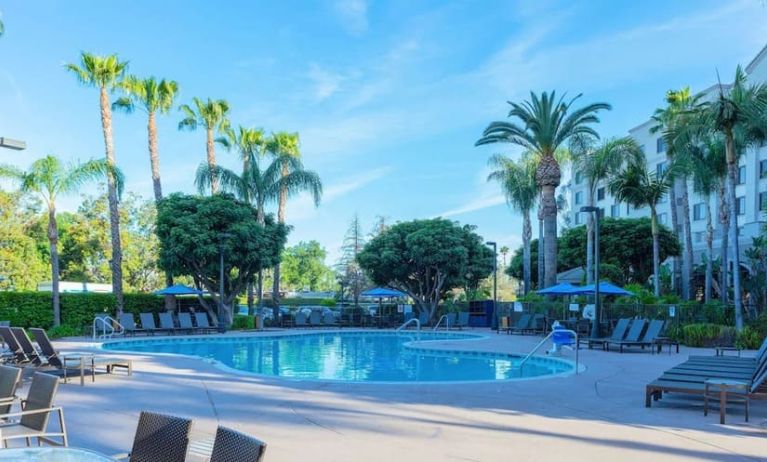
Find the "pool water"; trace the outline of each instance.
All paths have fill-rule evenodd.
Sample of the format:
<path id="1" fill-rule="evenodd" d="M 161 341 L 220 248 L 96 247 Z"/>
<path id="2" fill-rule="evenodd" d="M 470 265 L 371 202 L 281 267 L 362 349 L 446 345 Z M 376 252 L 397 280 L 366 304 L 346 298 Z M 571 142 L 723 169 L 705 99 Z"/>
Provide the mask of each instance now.
<path id="1" fill-rule="evenodd" d="M 532 357 L 521 369 L 517 366 L 521 360 L 520 355 L 430 349 L 429 341 L 475 339 L 480 336 L 454 333 L 338 332 L 333 331 L 291 335 L 236 337 L 175 337 L 109 342 L 102 345 L 105 349 L 137 352 L 191 355 L 215 361 L 230 368 L 249 373 L 293 379 L 370 382 L 432 382 L 509 380 L 545 376 L 573 372 L 573 364 L 553 358 Z"/>

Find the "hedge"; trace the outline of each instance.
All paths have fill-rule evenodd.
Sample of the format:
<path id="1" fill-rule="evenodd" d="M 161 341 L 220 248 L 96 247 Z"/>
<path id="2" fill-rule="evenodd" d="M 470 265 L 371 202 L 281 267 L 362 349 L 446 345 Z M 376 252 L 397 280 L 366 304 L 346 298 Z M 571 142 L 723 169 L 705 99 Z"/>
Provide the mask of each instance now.
<path id="1" fill-rule="evenodd" d="M 10 321 L 11 325 L 27 328 L 34 327 L 51 328 L 53 324 L 52 296 L 50 292 L 0 292 L 0 320 Z M 79 331 L 86 326 L 90 326 L 96 314 L 108 313 L 114 317 L 116 308 L 116 301 L 113 294 L 91 293 L 62 293 L 60 297 L 62 326 L 70 327 Z M 124 294 L 124 311 L 136 314 L 143 312 L 151 312 L 157 313 L 165 311 L 164 298 L 149 294 Z"/>

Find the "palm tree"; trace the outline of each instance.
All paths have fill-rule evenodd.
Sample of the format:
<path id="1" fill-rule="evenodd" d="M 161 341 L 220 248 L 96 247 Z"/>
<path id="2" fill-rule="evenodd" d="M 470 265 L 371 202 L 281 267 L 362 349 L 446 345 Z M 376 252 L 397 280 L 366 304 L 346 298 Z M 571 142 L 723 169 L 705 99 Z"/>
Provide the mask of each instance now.
<path id="1" fill-rule="evenodd" d="M 521 213 L 523 218 L 522 234 L 523 244 L 523 274 L 524 294 L 526 295 L 531 289 L 531 241 L 532 233 L 530 216 L 538 201 L 538 187 L 536 183 L 536 163 L 527 157 L 516 163 L 507 157 L 500 155 L 496 155 L 490 158 L 487 164 L 494 169 L 488 176 L 486 180 L 499 182 L 509 205 Z M 504 267 L 505 265 L 505 256 L 508 251 L 508 247 L 503 246 L 500 251 L 504 256 Z"/>
<path id="2" fill-rule="evenodd" d="M 651 134 L 661 132 L 666 145 L 666 156 L 669 163 L 673 162 L 675 156 L 686 156 L 693 145 L 688 142 L 680 142 L 678 136 L 689 119 L 694 116 L 694 110 L 699 106 L 702 95 L 693 95 L 689 87 L 685 87 L 680 90 L 669 90 L 666 94 L 667 107 L 661 109 L 657 109 L 652 117 L 655 124 L 650 130 Z M 683 232 L 684 250 L 681 261 L 681 284 L 683 298 L 688 300 L 692 297 L 693 277 L 693 256 L 689 198 L 687 183 L 689 170 L 684 168 L 687 162 L 678 163 L 678 178 L 673 179 L 675 186 L 669 190 L 669 197 L 671 205 L 672 232 L 676 235 L 679 221 L 677 206 L 676 188 L 679 188 L 682 211 L 681 219 Z M 679 269 L 680 265 L 675 264 L 675 272 Z"/>
<path id="3" fill-rule="evenodd" d="M 620 201 L 625 202 L 638 208 L 646 206 L 650 208 L 651 228 L 653 243 L 653 279 L 655 297 L 660 297 L 660 259 L 659 232 L 657 212 L 657 206 L 668 192 L 675 172 L 673 164 L 667 169 L 661 172 L 648 171 L 645 158 L 641 156 L 629 163 L 627 167 L 610 180 L 609 185 L 610 192 Z"/>
<path id="4" fill-rule="evenodd" d="M 607 181 L 620 172 L 624 165 L 638 160 L 642 155 L 641 149 L 634 139 L 630 137 L 612 138 L 596 145 L 592 136 L 578 136 L 571 137 L 570 152 L 573 159 L 574 169 L 582 174 L 586 182 L 587 206 L 595 207 L 595 196 L 598 185 L 603 181 Z M 587 233 L 587 254 L 586 275 L 588 284 L 594 283 L 594 253 L 593 249 L 594 243 L 594 218 L 592 214 L 588 214 L 586 223 Z"/>
<path id="5" fill-rule="evenodd" d="M 510 251 L 509 247 L 505 245 L 504 245 L 499 249 L 499 253 L 502 255 L 502 259 L 504 268 L 506 267 L 507 263 L 507 255 Z"/>
<path id="6" fill-rule="evenodd" d="M 299 138 L 298 133 L 277 132 L 273 134 L 267 143 L 266 148 L 280 164 L 283 181 L 280 189 L 278 201 L 278 223 L 285 223 L 285 209 L 288 198 L 302 192 L 310 192 L 316 208 L 319 204 L 322 193 L 322 185 L 319 175 L 313 171 L 305 170 L 300 160 Z M 272 299 L 275 304 L 279 303 L 280 274 L 280 263 L 274 266 Z M 290 182 L 284 180 L 292 178 Z"/>
<path id="7" fill-rule="evenodd" d="M 596 114 L 600 110 L 608 110 L 612 107 L 606 103 L 593 103 L 577 109 L 572 107 L 580 94 L 566 102 L 563 95 L 558 100 L 554 91 L 549 94 L 544 92 L 539 96 L 531 92 L 530 100 L 520 103 L 508 102 L 512 106 L 508 116 L 517 119 L 517 123 L 502 121 L 492 122 L 484 131 L 482 137 L 475 144 L 480 145 L 501 142 L 517 144 L 533 152 L 541 159 L 537 166 L 536 183 L 541 187 L 541 202 L 544 225 L 544 239 L 545 287 L 556 284 L 557 270 L 557 209 L 555 195 L 555 190 L 561 179 L 560 167 L 554 155 L 557 148 L 564 145 L 572 135 L 586 134 L 598 138 L 598 134 L 590 125 L 600 122 Z"/>
<path id="8" fill-rule="evenodd" d="M 58 230 L 56 218 L 56 199 L 61 196 L 75 192 L 85 183 L 107 177 L 109 172 L 116 179 L 119 191 L 122 184 L 122 179 L 119 172 L 110 170 L 109 162 L 103 159 L 65 165 L 56 157 L 49 155 L 35 161 L 26 172 L 12 166 L 6 165 L 0 166 L 0 177 L 10 178 L 19 182 L 21 191 L 27 193 L 33 193 L 39 196 L 45 204 L 48 214 L 48 235 L 51 261 L 52 291 L 52 297 L 54 320 L 54 326 L 60 325 L 61 321 L 60 311 L 59 280 Z"/>
<path id="9" fill-rule="evenodd" d="M 122 283 L 122 249 L 120 237 L 120 228 L 118 202 L 117 180 L 114 174 L 117 170 L 113 141 L 111 108 L 109 102 L 109 93 L 118 86 L 128 67 L 127 61 L 120 61 L 117 55 L 99 56 L 84 52 L 80 56 L 80 64 L 68 64 L 64 67 L 74 74 L 80 83 L 86 86 L 98 88 L 100 99 L 100 110 L 106 161 L 109 167 L 107 174 L 107 193 L 109 205 L 110 231 L 112 250 L 111 268 L 113 292 L 115 296 L 118 316 L 123 312 L 124 301 Z"/>
<path id="10" fill-rule="evenodd" d="M 196 130 L 198 125 L 202 125 L 206 131 L 206 143 L 207 161 L 210 174 L 215 175 L 217 171 L 216 169 L 215 142 L 215 132 L 226 133 L 229 128 L 229 121 L 228 119 L 229 105 L 224 99 L 212 100 L 209 98 L 205 101 L 195 97 L 193 101 L 194 108 L 187 104 L 181 105 L 178 109 L 186 116 L 178 124 L 179 130 Z M 219 182 L 218 178 L 213 176 L 210 182 L 211 193 L 214 194 L 218 192 L 219 188 Z"/>
<path id="11" fill-rule="evenodd" d="M 120 98 L 112 105 L 113 109 L 122 110 L 131 114 L 137 104 L 147 113 L 148 119 L 147 129 L 148 135 L 148 145 L 155 200 L 158 201 L 162 199 L 162 191 L 159 164 L 159 156 L 157 139 L 156 114 L 167 114 L 173 106 L 175 97 L 178 92 L 178 85 L 175 81 L 162 79 L 158 81 L 155 77 L 151 77 L 142 79 L 131 75 L 123 81 L 120 85 L 127 95 Z"/>
<path id="12" fill-rule="evenodd" d="M 733 83 L 727 88 L 720 84 L 717 98 L 701 104 L 701 121 L 724 138 L 727 168 L 729 231 L 729 238 L 732 248 L 732 257 L 734 269 L 732 277 L 733 281 L 736 329 L 739 331 L 743 329 L 743 314 L 741 292 L 740 259 L 738 236 L 738 228 L 736 191 L 739 154 L 748 147 L 767 138 L 765 119 L 765 107 L 767 103 L 767 86 L 759 84 L 748 85 L 746 75 L 739 65 Z"/>

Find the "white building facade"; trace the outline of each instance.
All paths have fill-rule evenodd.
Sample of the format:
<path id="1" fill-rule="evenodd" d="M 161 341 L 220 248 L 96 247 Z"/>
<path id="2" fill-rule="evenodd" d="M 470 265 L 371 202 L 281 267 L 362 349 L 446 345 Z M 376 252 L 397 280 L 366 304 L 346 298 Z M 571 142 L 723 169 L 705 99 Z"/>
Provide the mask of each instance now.
<path id="1" fill-rule="evenodd" d="M 749 267 L 742 254 L 751 246 L 752 237 L 758 236 L 765 225 L 767 204 L 767 146 L 748 150 L 739 161 L 738 184 L 736 188 L 741 265 Z M 666 147 L 660 133 L 650 133 L 656 122 L 648 120 L 629 130 L 629 134 L 642 147 L 647 159 L 648 169 L 662 170 L 667 167 Z M 701 264 L 706 245 L 706 215 L 705 198 L 694 192 L 692 182 L 688 181 L 691 228 L 695 265 Z M 606 184 L 599 183 L 594 197 L 595 205 L 602 209 L 603 217 L 628 218 L 649 217 L 649 208 L 636 208 L 624 203 L 620 203 L 610 195 Z M 585 224 L 586 215 L 578 212 L 588 201 L 587 183 L 576 170 L 571 174 L 569 185 L 570 223 L 574 226 Z M 744 68 L 748 76 L 748 83 L 767 83 L 767 46 Z M 713 258 L 720 258 L 721 236 L 728 231 L 719 222 L 717 196 L 710 198 L 710 204 L 714 229 Z M 671 204 L 667 196 L 658 208 L 658 221 L 671 229 Z M 706 89 L 703 93 L 713 95 L 719 90 L 716 85 Z M 680 218 L 683 214 L 681 203 L 677 194 L 677 213 Z M 680 243 L 684 245 L 680 219 L 678 232 Z"/>

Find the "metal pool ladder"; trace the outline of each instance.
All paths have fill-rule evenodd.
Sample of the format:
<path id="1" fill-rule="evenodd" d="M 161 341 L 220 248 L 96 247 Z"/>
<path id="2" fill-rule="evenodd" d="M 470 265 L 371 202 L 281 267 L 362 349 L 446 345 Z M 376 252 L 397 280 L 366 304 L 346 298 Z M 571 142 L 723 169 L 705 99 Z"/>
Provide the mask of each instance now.
<path id="1" fill-rule="evenodd" d="M 579 362 L 579 346 L 578 335 L 575 331 L 567 329 L 556 329 L 558 330 L 553 330 L 542 339 L 522 360 L 518 366 L 521 370 L 523 366 L 538 350 L 554 333 L 564 333 L 569 334 L 573 336 L 575 340 L 575 373 L 578 374 Z"/>
<path id="2" fill-rule="evenodd" d="M 124 332 L 124 327 L 116 320 L 110 316 L 95 317 L 92 324 L 93 330 L 93 339 L 100 339 L 102 340 L 111 338 L 116 335 L 122 335 Z M 102 334 L 97 334 L 100 328 Z"/>
<path id="3" fill-rule="evenodd" d="M 418 332 L 419 331 L 421 330 L 421 326 L 420 322 L 418 318 L 411 318 L 411 319 L 405 322 L 399 327 L 395 330 L 398 332 L 402 330 L 410 324 L 415 323 L 417 327 Z"/>
<path id="4" fill-rule="evenodd" d="M 443 320 L 444 318 L 445 322 L 445 326 L 446 330 L 450 329 L 449 323 L 449 319 L 446 314 L 443 314 L 439 319 L 435 326 L 434 325 L 433 331 L 437 331 L 439 327 Z"/>

